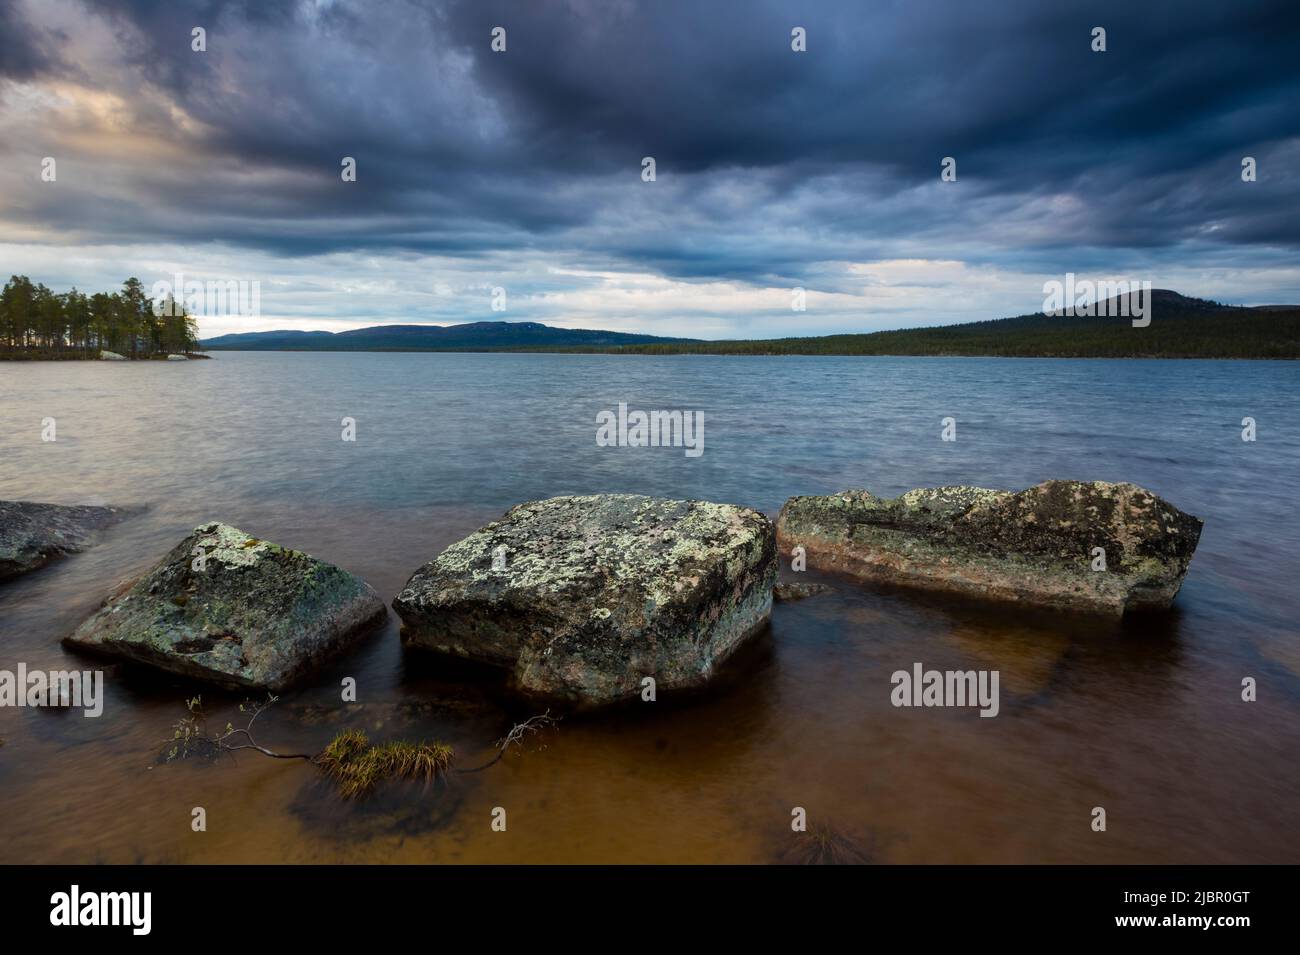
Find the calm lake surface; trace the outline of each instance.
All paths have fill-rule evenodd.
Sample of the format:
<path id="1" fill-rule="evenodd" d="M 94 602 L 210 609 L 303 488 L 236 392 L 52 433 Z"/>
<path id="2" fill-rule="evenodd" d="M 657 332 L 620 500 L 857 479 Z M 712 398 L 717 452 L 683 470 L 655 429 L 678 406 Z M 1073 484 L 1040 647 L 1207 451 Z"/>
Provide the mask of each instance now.
<path id="1" fill-rule="evenodd" d="M 1300 464 L 1300 364 L 1273 362 L 395 354 L 218 353 L 212 361 L 181 363 L 0 363 L 0 498 L 141 507 L 86 552 L 0 587 L 0 669 L 104 668 L 105 714 L 0 708 L 0 862 L 773 862 L 789 857 L 791 807 L 800 806 L 880 862 L 1300 862 L 1300 526 L 1296 504 Z M 68 652 L 59 643 L 119 581 L 144 571 L 197 523 L 217 519 L 348 568 L 390 599 L 420 563 L 517 502 L 561 494 L 622 491 L 746 504 L 775 516 L 786 497 L 860 487 L 891 495 L 920 485 L 967 484 L 1018 489 L 1052 477 L 1138 482 L 1206 521 L 1200 547 L 1172 612 L 1120 623 L 975 605 L 826 578 L 835 593 L 775 607 L 770 628 L 733 660 L 708 692 L 561 722 L 558 729 L 489 770 L 428 790 L 399 784 L 363 805 L 343 804 L 304 763 L 247 755 L 216 762 L 155 763 L 187 696 L 201 691 L 214 728 L 237 719 L 238 698 Z M 480 763 L 515 719 L 528 715 L 496 674 L 401 649 L 393 613 L 385 629 L 260 717 L 261 743 L 283 751 L 316 750 L 342 727 L 363 727 L 373 740 L 438 738 L 455 746 L 464 766 Z M 893 709 L 889 674 L 919 661 L 928 668 L 1001 670 L 1001 715 L 982 720 L 973 709 Z M 595 416 L 625 400 L 631 408 L 703 411 L 705 454 L 688 459 L 679 448 L 597 448 Z M 340 702 L 340 680 L 356 677 L 359 703 Z M 958 441 L 939 440 L 943 417 L 957 418 Z M 1258 703 L 1240 700 L 1245 676 L 1258 680 Z M 342 417 L 356 418 L 357 442 L 340 441 Z M 1106 807 L 1107 832 L 1090 830 L 1092 807 Z M 190 831 L 194 806 L 207 809 L 208 831 Z M 1258 441 L 1240 440 L 1244 416 L 1258 421 Z M 505 834 L 489 827 L 496 806 L 509 813 Z M 40 440 L 45 417 L 57 419 L 57 442 Z"/>

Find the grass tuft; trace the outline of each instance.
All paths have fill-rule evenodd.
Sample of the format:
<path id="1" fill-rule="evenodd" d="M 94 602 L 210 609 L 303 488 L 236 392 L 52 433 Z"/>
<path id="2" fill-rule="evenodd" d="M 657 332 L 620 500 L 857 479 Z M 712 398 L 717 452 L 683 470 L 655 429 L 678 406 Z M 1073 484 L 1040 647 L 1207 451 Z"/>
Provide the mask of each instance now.
<path id="1" fill-rule="evenodd" d="M 441 743 L 412 743 L 396 741 L 376 746 L 371 745 L 365 733 L 359 730 L 348 730 L 339 733 L 315 760 L 327 776 L 336 782 L 342 795 L 348 799 L 359 798 L 369 793 L 384 779 L 405 779 L 421 781 L 427 786 L 448 772 L 454 753 L 452 748 Z"/>
<path id="2" fill-rule="evenodd" d="M 781 861 L 786 864 L 807 865 L 854 865 L 869 864 L 873 862 L 871 854 L 843 832 L 830 825 L 816 824 L 807 832 L 797 834 L 795 841 L 785 852 Z"/>

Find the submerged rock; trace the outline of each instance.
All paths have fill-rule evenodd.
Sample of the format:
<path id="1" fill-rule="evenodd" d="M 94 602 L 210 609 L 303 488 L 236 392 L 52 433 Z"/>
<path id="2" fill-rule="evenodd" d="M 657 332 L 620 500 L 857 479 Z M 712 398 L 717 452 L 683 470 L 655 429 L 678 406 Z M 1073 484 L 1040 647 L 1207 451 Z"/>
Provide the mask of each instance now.
<path id="1" fill-rule="evenodd" d="M 40 503 L 0 501 L 0 579 L 15 576 L 38 568 L 53 560 L 83 550 L 92 543 L 96 531 L 118 520 L 122 512 L 116 508 L 91 506 L 70 506 Z"/>
<path id="2" fill-rule="evenodd" d="M 105 605 L 65 640 L 68 644 L 138 661 L 161 669 L 234 689 L 280 690 L 304 679 L 327 658 L 344 650 L 387 615 L 384 603 L 368 584 L 346 571 L 303 553 L 260 540 L 226 524 L 212 523 L 199 526 L 139 581 L 109 598 Z"/>
<path id="3" fill-rule="evenodd" d="M 775 600 L 779 602 L 790 602 L 797 601 L 828 592 L 832 589 L 825 584 L 813 582 L 783 582 L 775 585 L 773 593 Z"/>
<path id="4" fill-rule="evenodd" d="M 1051 480 L 1017 493 L 962 486 L 914 490 L 893 499 L 878 498 L 861 489 L 823 497 L 794 497 L 784 505 L 777 523 L 779 545 L 784 552 L 803 546 L 809 566 L 841 571 L 865 580 L 920 586 L 978 597 L 1121 615 L 1129 610 L 1167 608 L 1177 594 L 1199 539 L 1202 522 L 1135 484 Z"/>
<path id="5" fill-rule="evenodd" d="M 589 706 L 640 695 L 644 677 L 653 677 L 658 690 L 699 684 L 769 617 L 776 570 L 775 534 L 771 522 L 759 512 L 731 505 L 615 494 L 557 498 L 518 505 L 500 519 L 454 544 L 414 574 L 392 604 L 403 620 L 403 643 L 509 668 L 520 690 Z"/>

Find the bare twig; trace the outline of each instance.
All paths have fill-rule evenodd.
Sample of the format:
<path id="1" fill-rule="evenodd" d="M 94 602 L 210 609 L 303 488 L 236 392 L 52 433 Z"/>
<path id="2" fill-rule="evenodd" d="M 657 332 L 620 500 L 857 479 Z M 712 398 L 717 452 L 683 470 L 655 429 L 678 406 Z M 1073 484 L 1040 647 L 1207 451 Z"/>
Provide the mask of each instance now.
<path id="1" fill-rule="evenodd" d="M 395 742 L 372 746 L 360 730 L 342 731 L 320 754 L 280 753 L 261 745 L 253 735 L 253 728 L 261 713 L 279 699 L 272 694 L 262 703 L 247 701 L 238 708 L 249 717 L 241 728 L 228 722 L 222 732 L 215 734 L 208 732 L 200 696 L 186 701 L 189 715 L 175 724 L 173 738 L 166 742 L 165 759 L 169 761 L 186 758 L 195 750 L 197 755 L 218 756 L 249 749 L 276 759 L 302 759 L 312 762 L 338 783 L 345 796 L 354 797 L 366 794 L 384 777 L 422 778 L 427 784 L 452 772 L 478 773 L 501 761 L 512 746 L 521 745 L 526 739 L 555 725 L 560 720 L 548 711 L 513 725 L 507 734 L 495 743 L 496 753 L 491 760 L 477 767 L 461 770 L 451 768 L 453 749 L 438 742 L 415 744 Z"/>
<path id="2" fill-rule="evenodd" d="M 192 749 L 203 748 L 214 754 L 230 753 L 251 748 L 272 758 L 313 760 L 313 755 L 297 753 L 278 753 L 259 744 L 251 733 L 252 727 L 261 712 L 277 701 L 277 696 L 270 693 L 264 703 L 247 702 L 240 704 L 240 711 L 250 714 L 244 727 L 235 727 L 229 721 L 223 733 L 212 735 L 207 731 L 205 714 L 202 708 L 201 697 L 194 697 L 186 702 L 190 715 L 174 724 L 174 737 L 164 745 L 171 747 L 165 756 L 168 761 L 187 757 Z M 230 741 L 241 736 L 246 742 L 235 744 Z"/>
<path id="3" fill-rule="evenodd" d="M 506 736 L 496 742 L 497 753 L 495 757 L 485 764 L 470 769 L 456 770 L 461 773 L 473 773 L 482 771 L 494 765 L 502 759 L 511 745 L 521 744 L 526 737 L 540 732 L 552 726 L 559 721 L 559 717 L 552 717 L 548 708 L 545 713 L 530 718 L 514 725 Z"/>

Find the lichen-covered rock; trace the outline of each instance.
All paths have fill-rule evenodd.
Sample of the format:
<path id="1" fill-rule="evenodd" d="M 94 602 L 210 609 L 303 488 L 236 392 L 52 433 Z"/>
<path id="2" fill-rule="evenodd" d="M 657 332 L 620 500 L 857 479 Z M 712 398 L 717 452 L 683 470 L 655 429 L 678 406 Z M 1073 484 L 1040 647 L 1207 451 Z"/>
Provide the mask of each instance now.
<path id="1" fill-rule="evenodd" d="M 92 542 L 95 532 L 119 519 L 122 513 L 118 508 L 87 506 L 70 506 L 40 503 L 0 501 L 0 579 L 15 576 L 38 568 L 53 560 L 82 550 Z"/>
<path id="2" fill-rule="evenodd" d="M 1134 484 L 1051 480 L 1020 492 L 961 487 L 918 489 L 888 500 L 860 490 L 819 497 L 794 497 L 783 508 L 777 522 L 778 540 L 783 553 L 803 546 L 809 566 L 841 571 L 865 580 L 928 587 L 977 597 L 1120 615 L 1130 610 L 1167 608 L 1179 590 L 1200 536 L 1202 522 Z"/>
<path id="3" fill-rule="evenodd" d="M 758 512 L 731 505 L 615 494 L 557 498 L 518 505 L 498 520 L 454 544 L 416 572 L 392 604 L 403 620 L 403 643 L 510 668 L 521 691 L 582 705 L 604 704 L 641 694 L 643 678 L 654 677 L 656 691 L 704 683 L 722 661 L 769 618 L 776 570 L 775 534 L 771 522 Z"/>
<path id="4" fill-rule="evenodd" d="M 138 581 L 111 597 L 65 641 L 70 645 L 122 657 L 232 689 L 281 690 L 307 677 L 323 661 L 345 649 L 386 616 L 386 606 L 372 587 L 350 573 L 308 555 L 251 537 L 230 525 L 211 523 L 199 526 Z"/>

